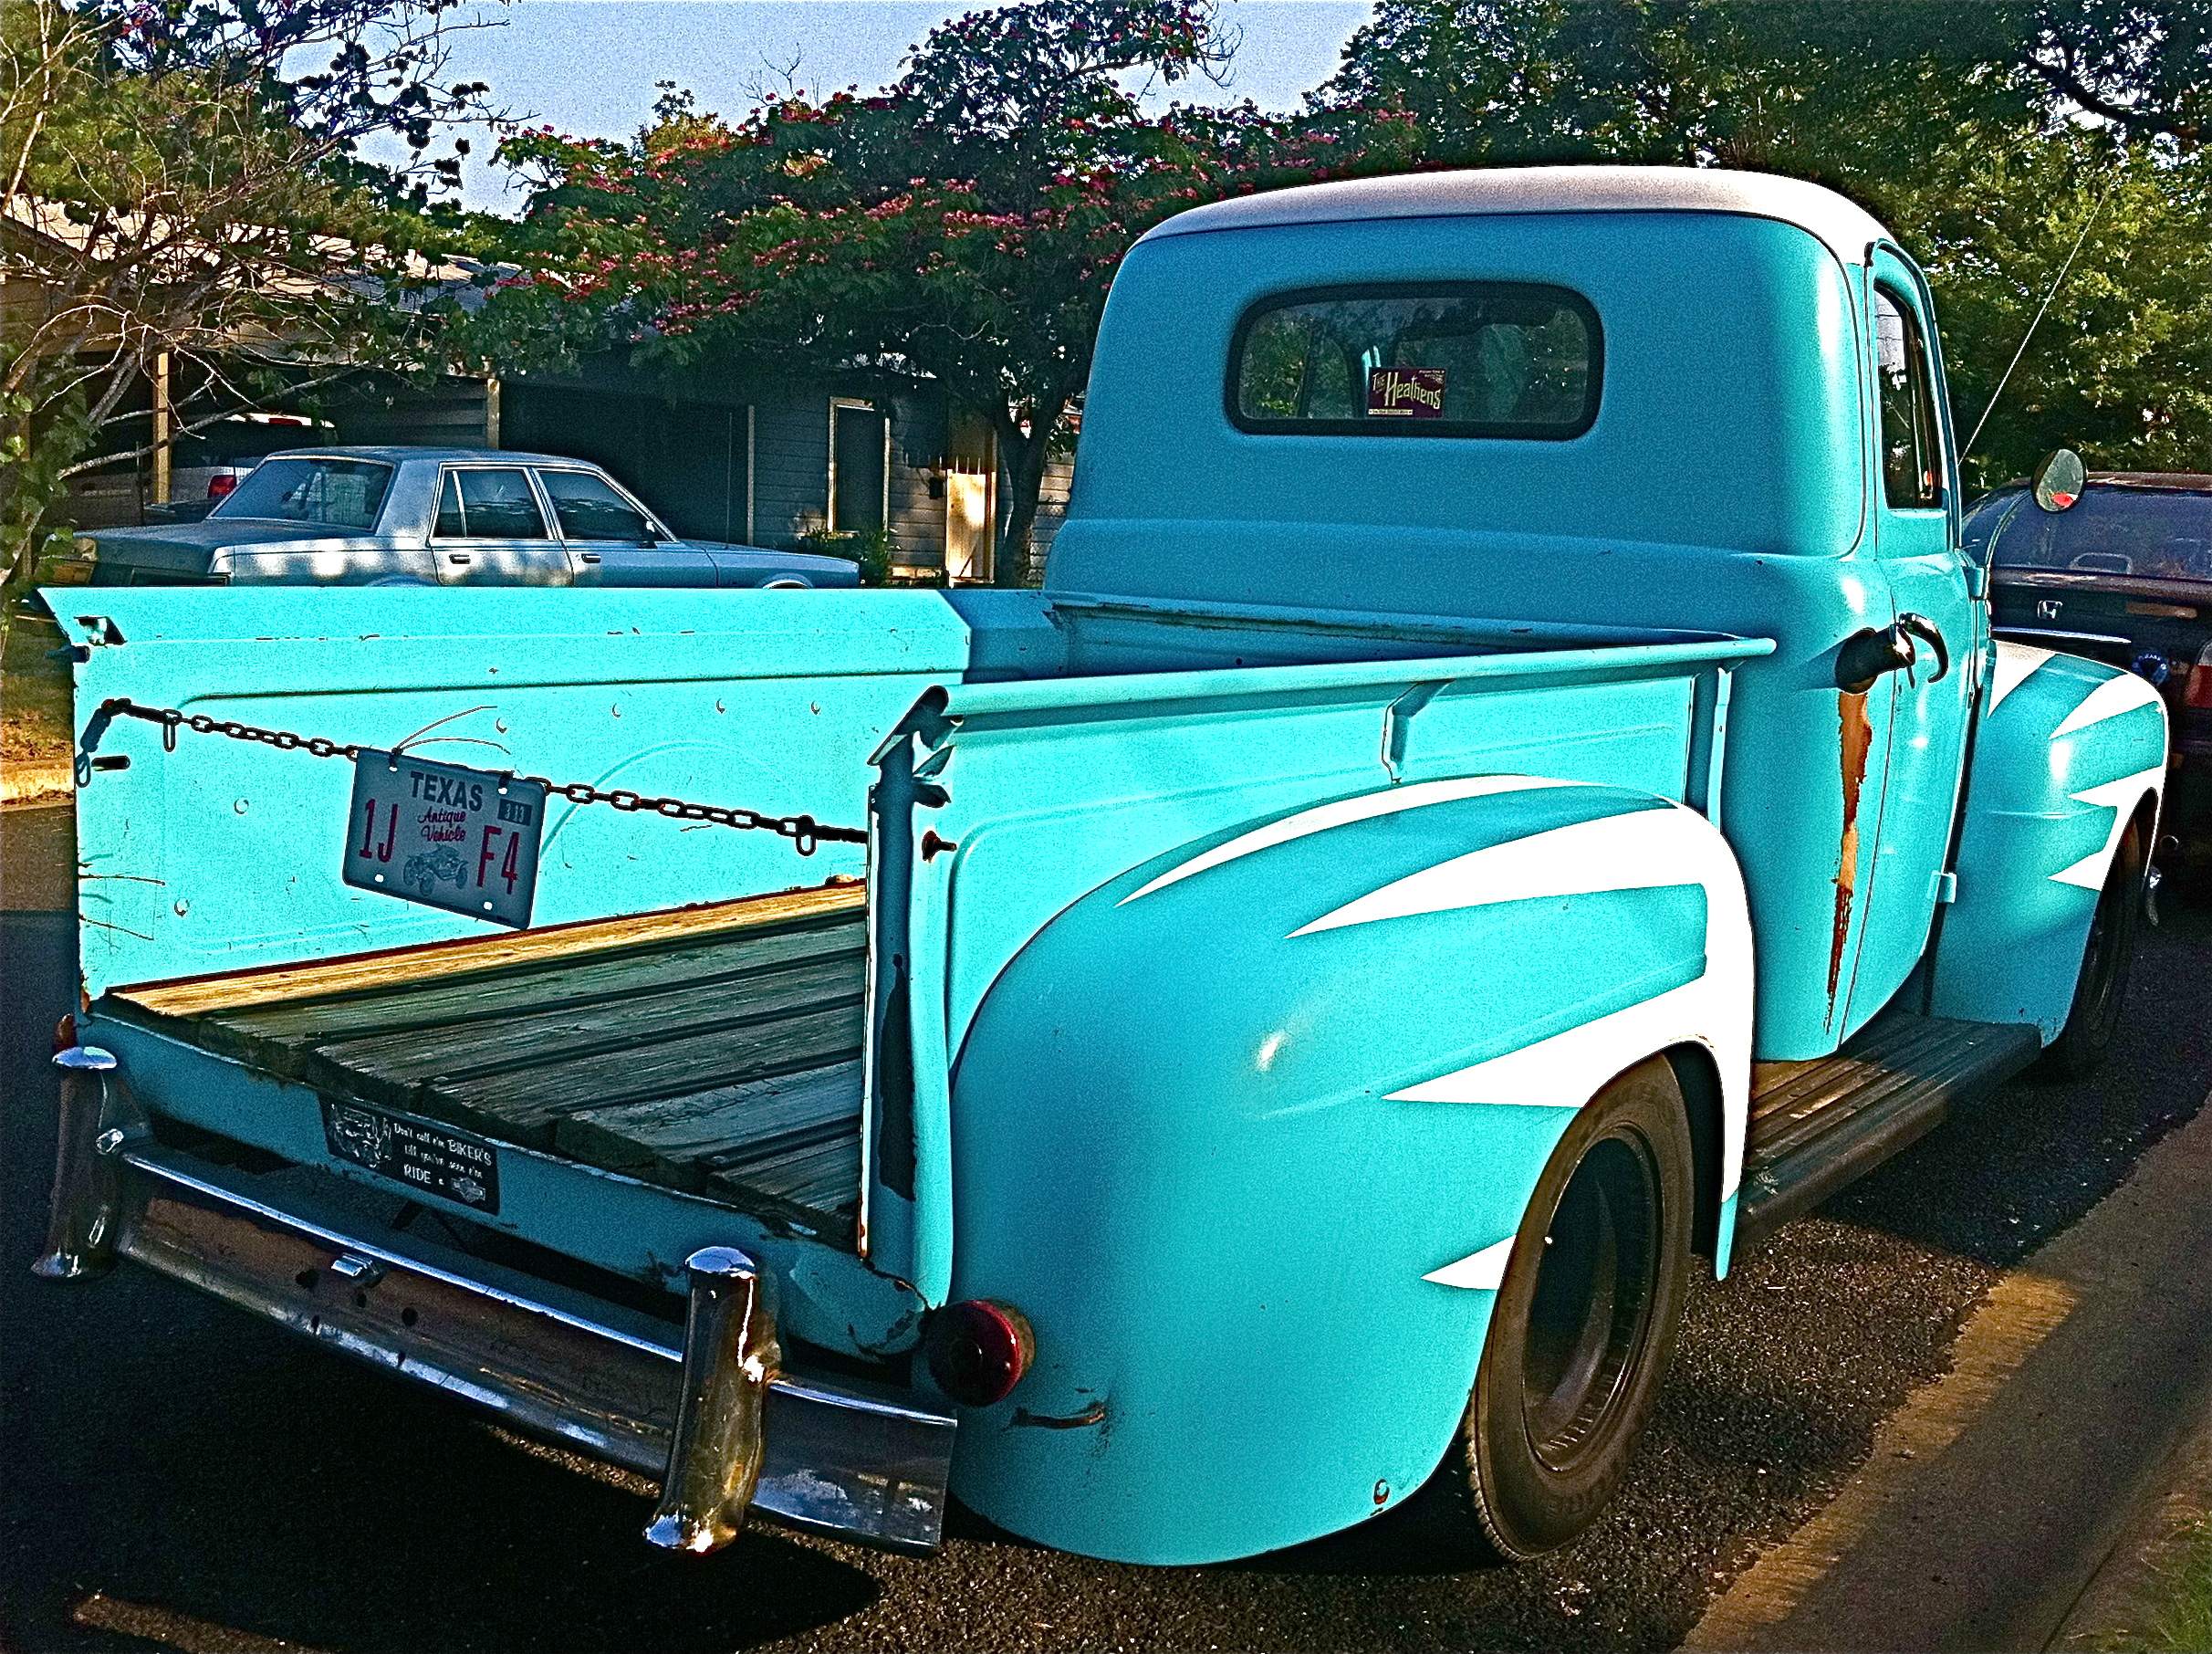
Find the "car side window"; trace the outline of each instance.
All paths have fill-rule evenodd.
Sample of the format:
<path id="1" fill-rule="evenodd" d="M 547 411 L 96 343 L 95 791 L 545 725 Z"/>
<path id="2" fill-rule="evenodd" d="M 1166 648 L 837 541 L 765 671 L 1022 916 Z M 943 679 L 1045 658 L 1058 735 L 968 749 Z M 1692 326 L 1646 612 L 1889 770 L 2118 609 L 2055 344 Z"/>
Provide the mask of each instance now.
<path id="1" fill-rule="evenodd" d="M 1919 326 L 1912 312 L 1887 290 L 1878 287 L 1874 293 L 1876 365 L 1884 495 L 1889 507 L 1898 509 L 1929 509 L 1942 507 L 1943 458 L 1926 352 Z"/>
<path id="2" fill-rule="evenodd" d="M 485 539 L 540 539 L 551 538 L 524 470 L 499 468 L 465 468 L 446 473 L 434 532 L 438 537 Z"/>
<path id="3" fill-rule="evenodd" d="M 449 471 L 443 474 L 439 497 L 438 508 L 433 529 L 433 538 L 441 539 L 465 538 L 466 529 L 459 493 L 457 474 Z"/>
<path id="4" fill-rule="evenodd" d="M 569 540 L 644 542 L 656 537 L 648 518 L 601 477 L 588 472 L 548 469 L 537 474 L 548 496 L 562 536 Z"/>

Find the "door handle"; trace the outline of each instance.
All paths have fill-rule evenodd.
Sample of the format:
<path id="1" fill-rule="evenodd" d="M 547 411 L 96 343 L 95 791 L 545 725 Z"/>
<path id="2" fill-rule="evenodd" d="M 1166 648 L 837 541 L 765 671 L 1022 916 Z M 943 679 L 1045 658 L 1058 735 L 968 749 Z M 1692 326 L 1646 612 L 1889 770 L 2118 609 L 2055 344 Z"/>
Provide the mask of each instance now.
<path id="1" fill-rule="evenodd" d="M 1937 665 L 1930 684 L 1941 681 L 1950 670 L 1950 656 L 1946 639 L 1934 623 L 1917 612 L 1903 612 L 1897 617 L 1894 627 L 1902 638 L 1926 642 L 1935 653 Z M 1916 665 L 1917 650 L 1915 646 L 1913 650 Z"/>
<path id="2" fill-rule="evenodd" d="M 600 564 L 602 560 L 601 554 L 588 552 L 582 552 L 578 554 L 581 561 L 588 564 Z"/>
<path id="3" fill-rule="evenodd" d="M 473 560 L 471 554 L 456 552 L 448 552 L 448 562 L 458 565 L 466 565 L 471 563 Z"/>
<path id="4" fill-rule="evenodd" d="M 1862 629 L 1845 639 L 1837 653 L 1836 673 L 1839 688 L 1850 693 L 1864 693 L 1881 675 L 1896 670 L 1911 670 L 1920 659 L 1919 644 L 1925 643 L 1935 654 L 1937 668 L 1929 683 L 1940 681 L 1950 670 L 1948 646 L 1939 629 L 1925 616 L 1905 611 L 1888 626 Z"/>

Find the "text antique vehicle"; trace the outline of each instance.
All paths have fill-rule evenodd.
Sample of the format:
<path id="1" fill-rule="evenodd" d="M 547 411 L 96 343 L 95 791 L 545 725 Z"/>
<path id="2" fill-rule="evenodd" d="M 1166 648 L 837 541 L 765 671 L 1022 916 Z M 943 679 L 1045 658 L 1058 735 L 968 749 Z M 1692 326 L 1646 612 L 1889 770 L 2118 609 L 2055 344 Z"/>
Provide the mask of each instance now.
<path id="1" fill-rule="evenodd" d="M 54 592 L 78 660 L 83 973 L 46 1273 L 88 1274 L 125 1257 L 665 1483 L 650 1537 L 700 1551 L 730 1539 L 748 1510 L 895 1546 L 931 1547 L 948 1494 L 1016 1534 L 1098 1556 L 1182 1564 L 1260 1553 L 1359 1523 L 1437 1478 L 1476 1537 L 1520 1556 L 1574 1535 L 1615 1487 L 1666 1363 L 1691 1270 L 1712 1270 L 2038 1055 L 2080 1071 L 2112 1041 L 2165 767 L 2165 715 L 2150 685 L 2103 664 L 1989 642 L 1986 567 L 1961 556 L 1959 493 L 1925 284 L 1874 221 L 1815 186 L 1720 172 L 1541 170 L 1332 184 L 1195 210 L 1146 236 L 1120 271 L 1098 346 L 1073 505 L 1041 591 L 862 592 L 813 604 L 748 593 L 458 591 L 433 611 L 377 591 Z"/>

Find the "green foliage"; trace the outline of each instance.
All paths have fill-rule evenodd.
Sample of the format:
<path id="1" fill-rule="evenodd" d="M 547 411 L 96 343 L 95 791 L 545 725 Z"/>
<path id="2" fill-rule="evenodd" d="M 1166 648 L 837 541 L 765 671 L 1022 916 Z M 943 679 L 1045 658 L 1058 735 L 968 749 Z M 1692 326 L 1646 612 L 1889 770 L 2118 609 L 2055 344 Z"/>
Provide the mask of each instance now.
<path id="1" fill-rule="evenodd" d="M 2168 1556 L 2143 1594 L 2148 1599 L 2136 1625 L 2101 1637 L 2093 1646 L 2114 1654 L 2197 1654 L 2212 1646 L 2212 1521 L 2199 1521 L 2180 1535 Z"/>
<path id="2" fill-rule="evenodd" d="M 113 0 L 9 0 L 0 10 L 0 274 L 8 294 L 0 326 L 0 564 L 18 585 L 35 564 L 44 521 L 72 476 L 146 452 L 154 438 L 144 405 L 156 362 L 171 363 L 178 433 L 374 363 L 388 368 L 425 361 L 433 319 L 415 299 L 430 272 L 423 256 L 441 233 L 418 208 L 457 164 L 457 154 L 428 155 L 437 123 L 471 110 L 480 87 L 441 84 L 444 0 L 161 0 L 152 5 Z M 368 165 L 359 146 L 379 136 L 398 136 L 419 162 L 395 170 Z"/>
<path id="3" fill-rule="evenodd" d="M 1082 389 L 1111 275 L 1132 243 L 1151 225 L 1199 201 L 1402 160 L 1389 123 L 1364 123 L 1357 153 L 1334 113 L 1278 122 L 1246 107 L 1145 113 L 1131 81 L 1139 75 L 1173 82 L 1209 70 L 1225 56 L 1208 9 L 1192 0 L 1036 0 L 963 17 L 936 29 L 912 55 L 903 79 L 880 95 L 773 101 L 731 122 L 702 112 L 681 93 L 663 98 L 656 125 L 628 144 L 570 140 L 543 130 L 509 140 L 502 157 L 541 184 L 507 251 L 524 273 L 502 284 L 474 325 L 486 354 L 541 351 L 551 361 L 605 345 L 635 345 L 640 358 L 681 372 L 740 359 L 930 379 L 993 422 L 1008 479 L 1000 543 L 1026 547 L 1049 451 Z M 1018 578 L 1022 559 L 1008 556 L 1001 569 Z"/>
<path id="4" fill-rule="evenodd" d="M 859 565 L 861 585 L 867 587 L 882 587 L 892 584 L 892 571 L 898 549 L 895 538 L 885 529 L 859 530 L 814 530 L 799 537 L 800 550 L 846 559 Z"/>
<path id="5" fill-rule="evenodd" d="M 1757 0 L 1383 0 L 1313 108 L 1409 121 L 1424 165 L 1602 161 L 1737 166 L 1807 177 L 1852 195 L 1882 218 L 1927 267 L 1936 296 L 1961 440 L 1973 429 L 2085 225 L 2082 250 L 1967 462 L 1972 487 L 2023 473 L 2041 452 L 2066 443 L 2103 468 L 2212 467 L 2212 153 L 2202 142 L 2212 85 L 2212 0 L 2048 0 L 1957 6 L 1884 0 L 1827 5 Z"/>

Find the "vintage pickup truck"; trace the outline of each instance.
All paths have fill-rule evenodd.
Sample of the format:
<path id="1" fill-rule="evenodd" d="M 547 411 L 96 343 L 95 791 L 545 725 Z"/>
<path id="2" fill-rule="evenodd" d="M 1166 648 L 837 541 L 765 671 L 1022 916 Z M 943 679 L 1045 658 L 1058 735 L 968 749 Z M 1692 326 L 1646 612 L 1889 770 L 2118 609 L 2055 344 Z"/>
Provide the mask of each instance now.
<path id="1" fill-rule="evenodd" d="M 126 1258 L 663 1484 L 652 1540 L 705 1552 L 761 1513 L 896 1547 L 932 1547 L 950 1496 L 1017 1535 L 1094 1555 L 1173 1565 L 1262 1553 L 1359 1523 L 1428 1486 L 1462 1509 L 1470 1545 L 1519 1557 L 1574 1536 L 1617 1486 L 1667 1362 L 1686 1284 L 2037 1057 L 2081 1072 L 2112 1042 L 2165 773 L 2165 712 L 2138 676 L 1988 637 L 1986 566 L 1961 556 L 1958 476 L 1926 283 L 1874 220 L 1819 187 L 1719 171 L 1545 169 L 1337 183 L 1192 210 L 1143 238 L 1119 272 L 1098 344 L 1072 508 L 1040 591 L 857 592 L 798 605 L 747 592 L 56 591 L 78 665 L 82 1006 L 67 1035 L 48 1276 L 87 1276 Z"/>

